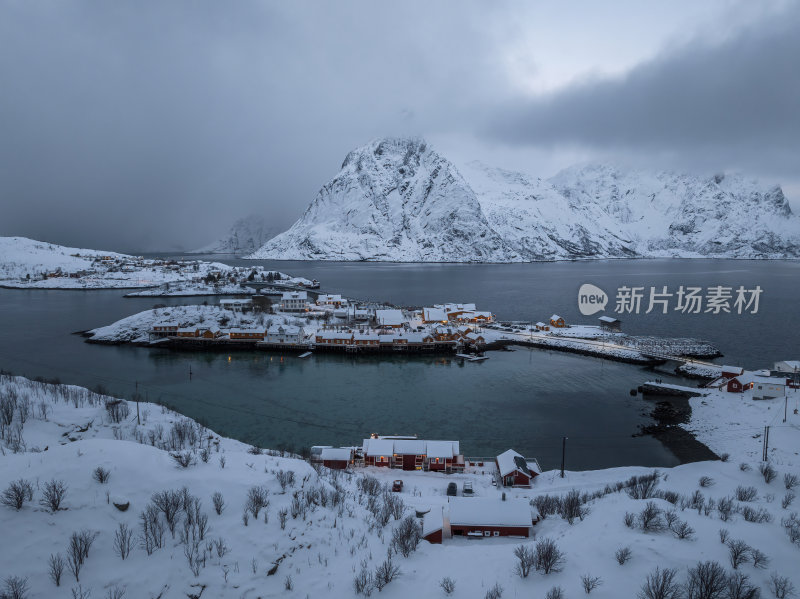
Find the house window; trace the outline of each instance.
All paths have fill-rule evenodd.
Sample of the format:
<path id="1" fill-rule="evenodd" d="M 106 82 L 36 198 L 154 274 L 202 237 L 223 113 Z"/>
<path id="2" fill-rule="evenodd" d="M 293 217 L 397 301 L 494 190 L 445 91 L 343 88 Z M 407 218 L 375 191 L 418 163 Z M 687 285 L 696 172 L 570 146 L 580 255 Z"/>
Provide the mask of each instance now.
<path id="1" fill-rule="evenodd" d="M 494 531 L 493 534 L 493 536 L 498 537 L 500 535 L 499 531 Z"/>
<path id="2" fill-rule="evenodd" d="M 484 537 L 488 537 L 491 536 L 491 531 L 483 531 Z"/>

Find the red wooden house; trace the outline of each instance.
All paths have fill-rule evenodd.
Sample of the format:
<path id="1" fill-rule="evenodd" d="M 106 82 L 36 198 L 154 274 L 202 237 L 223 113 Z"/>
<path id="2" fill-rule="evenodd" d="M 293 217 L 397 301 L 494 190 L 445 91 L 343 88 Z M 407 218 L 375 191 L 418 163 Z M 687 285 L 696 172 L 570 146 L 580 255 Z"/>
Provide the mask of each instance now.
<path id="1" fill-rule="evenodd" d="M 518 537 L 531 537 L 531 528 L 538 518 L 533 512 L 529 502 L 525 500 L 506 500 L 490 498 L 463 498 L 455 497 L 450 499 L 448 506 L 442 510 L 433 509 L 424 516 L 423 523 L 423 538 L 432 543 L 441 543 L 445 535 L 444 518 L 444 510 L 448 511 L 449 528 L 451 536 L 464 536 L 477 538 L 511 536 Z"/>
<path id="2" fill-rule="evenodd" d="M 510 449 L 496 457 L 496 463 L 503 486 L 524 487 L 530 487 L 533 479 L 540 474 L 537 468 L 530 465 L 522 455 Z"/>
<path id="3" fill-rule="evenodd" d="M 321 459 L 324 466 L 333 469 L 345 470 L 350 463 L 352 458 L 352 450 L 349 448 L 324 448 L 321 452 Z"/>

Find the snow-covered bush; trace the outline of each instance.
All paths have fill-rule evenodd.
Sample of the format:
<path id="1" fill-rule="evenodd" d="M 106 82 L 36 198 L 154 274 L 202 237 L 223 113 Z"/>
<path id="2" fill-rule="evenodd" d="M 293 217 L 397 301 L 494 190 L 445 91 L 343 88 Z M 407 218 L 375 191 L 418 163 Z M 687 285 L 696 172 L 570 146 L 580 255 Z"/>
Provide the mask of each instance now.
<path id="1" fill-rule="evenodd" d="M 262 486 L 254 486 L 249 489 L 245 506 L 245 510 L 251 513 L 254 519 L 258 519 L 260 510 L 269 506 L 269 490 Z"/>
<path id="2" fill-rule="evenodd" d="M 565 595 L 563 589 L 557 586 L 551 588 L 545 595 L 545 599 L 564 599 Z"/>
<path id="3" fill-rule="evenodd" d="M 20 479 L 9 484 L 0 497 L 0 502 L 7 506 L 19 511 L 23 506 L 26 501 L 31 501 L 33 497 L 33 488 L 30 482 L 24 479 Z"/>
<path id="4" fill-rule="evenodd" d="M 659 532 L 665 529 L 666 525 L 663 516 L 662 518 L 663 511 L 658 507 L 656 503 L 652 501 L 648 501 L 645 507 L 639 514 L 637 519 L 639 527 L 646 532 Z"/>
<path id="5" fill-rule="evenodd" d="M 771 514 L 764 508 L 754 508 L 748 505 L 746 505 L 741 508 L 740 512 L 745 520 L 749 522 L 760 523 L 770 522 L 772 518 Z"/>
<path id="6" fill-rule="evenodd" d="M 791 473 L 786 473 L 783 478 L 785 487 L 788 491 L 791 491 L 799 485 L 800 485 L 800 477 L 796 474 Z"/>
<path id="7" fill-rule="evenodd" d="M 129 407 L 127 402 L 122 399 L 107 399 L 105 402 L 105 408 L 110 422 L 118 424 L 127 419 L 129 415 Z"/>
<path id="8" fill-rule="evenodd" d="M 760 590 L 749 583 L 749 576 L 740 572 L 733 572 L 728 578 L 726 588 L 727 594 L 725 595 L 726 599 L 759 599 L 760 595 Z"/>
<path id="9" fill-rule="evenodd" d="M 713 486 L 714 482 L 714 478 L 707 476 L 701 476 L 699 480 L 699 486 L 705 488 L 712 486 Z"/>
<path id="10" fill-rule="evenodd" d="M 787 517 L 782 519 L 781 523 L 785 530 L 788 536 L 790 541 L 794 544 L 800 545 L 800 520 L 797 513 L 793 512 Z"/>
<path id="11" fill-rule="evenodd" d="M 28 596 L 28 579 L 14 576 L 4 578 L 4 591 L 0 596 L 3 599 L 26 599 Z"/>
<path id="12" fill-rule="evenodd" d="M 400 573 L 400 568 L 394 565 L 390 557 L 387 557 L 387 559 L 377 566 L 373 578 L 375 588 L 377 588 L 379 592 L 397 577 Z"/>
<path id="13" fill-rule="evenodd" d="M 726 522 L 730 520 L 734 512 L 734 504 L 732 498 L 721 498 L 717 504 L 717 509 L 719 516 L 721 520 Z"/>
<path id="14" fill-rule="evenodd" d="M 782 576 L 777 572 L 772 572 L 770 579 L 770 589 L 773 593 L 776 599 L 785 599 L 789 597 L 794 596 L 795 592 L 794 586 L 788 577 Z"/>
<path id="15" fill-rule="evenodd" d="M 795 494 L 792 492 L 787 492 L 782 499 L 781 503 L 782 509 L 786 509 L 791 505 L 795 498 Z"/>
<path id="16" fill-rule="evenodd" d="M 169 454 L 178 466 L 182 468 L 187 468 L 191 466 L 196 464 L 196 462 L 193 451 L 188 450 L 180 452 L 174 452 Z"/>
<path id="17" fill-rule="evenodd" d="M 368 571 L 365 564 L 362 564 L 361 570 L 356 575 L 354 578 L 353 583 L 354 590 L 356 594 L 360 594 L 368 597 L 371 595 L 374 588 L 373 574 Z"/>
<path id="18" fill-rule="evenodd" d="M 503 587 L 499 583 L 495 583 L 495 585 L 488 590 L 485 595 L 485 599 L 501 599 L 503 592 Z"/>
<path id="19" fill-rule="evenodd" d="M 647 499 L 652 498 L 660 477 L 659 472 L 655 471 L 649 474 L 631 477 L 627 483 L 627 494 L 633 499 Z"/>
<path id="20" fill-rule="evenodd" d="M 576 518 L 583 520 L 589 509 L 584 507 L 580 494 L 577 490 L 573 489 L 566 494 L 562 500 L 561 505 L 561 515 L 571 526 Z"/>

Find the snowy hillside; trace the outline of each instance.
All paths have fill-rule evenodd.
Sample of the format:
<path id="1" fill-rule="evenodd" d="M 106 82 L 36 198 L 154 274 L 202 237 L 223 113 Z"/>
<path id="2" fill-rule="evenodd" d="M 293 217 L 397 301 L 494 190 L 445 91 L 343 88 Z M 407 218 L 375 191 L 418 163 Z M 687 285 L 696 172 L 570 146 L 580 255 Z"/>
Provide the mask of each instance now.
<path id="1" fill-rule="evenodd" d="M 252 215 L 251 216 L 237 220 L 230 229 L 226 236 L 212 243 L 187 253 L 204 254 L 250 254 L 259 248 L 268 240 L 281 232 L 279 228 L 272 225 L 264 217 Z"/>
<path id="2" fill-rule="evenodd" d="M 110 257 L 114 259 L 131 258 L 126 255 L 112 252 L 84 249 L 72 248 L 34 240 L 22 237 L 0 237 L 0 279 L 15 279 L 24 277 L 29 274 L 33 278 L 44 273 L 58 270 L 69 271 L 89 270 L 96 259 L 103 257 Z"/>
<path id="3" fill-rule="evenodd" d="M 219 435 L 182 415 L 143 401 L 138 407 L 73 386 L 52 385 L 0 374 L 0 433 L 0 529 L 15 542 L 0 543 L 0 597 L 14 584 L 29 589 L 18 597 L 177 598 L 338 597 L 445 597 L 441 584 L 448 577 L 455 587 L 452 597 L 543 597 L 555 586 L 567 597 L 584 597 L 584 585 L 594 580 L 591 596 L 598 599 L 634 598 L 657 567 L 672 572 L 674 584 L 684 585 L 711 569 L 721 587 L 761 588 L 761 594 L 665 595 L 671 597 L 774 597 L 774 584 L 799 587 L 800 524 L 785 486 L 798 484 L 796 415 L 790 414 L 790 427 L 776 427 L 771 458 L 776 477 L 767 482 L 758 469 L 759 440 L 750 432 L 773 419 L 769 402 L 749 402 L 745 412 L 732 405 L 744 403 L 740 394 L 727 394 L 728 404 L 703 417 L 726 427 L 699 433 L 731 446 L 731 460 L 689 464 L 652 473 L 647 468 L 633 467 L 583 472 L 544 472 L 530 489 L 505 489 L 508 499 L 532 500 L 531 510 L 545 517 L 534 528 L 535 538 L 449 538 L 437 546 L 415 539 L 415 511 L 447 508 L 446 484 L 472 482 L 477 497 L 500 499 L 501 492 L 479 468 L 455 475 L 368 467 L 346 472 L 313 469 L 307 462 L 276 451 L 263 451 Z M 536 562 L 524 578 L 517 571 L 516 548 L 534 552 L 547 540 L 553 541 L 560 557 L 548 573 Z M 721 399 L 697 398 L 693 405 L 711 411 Z M 402 493 L 387 491 L 395 477 L 405 481 Z M 356 592 L 355 580 L 364 580 L 364 591 Z"/>
<path id="4" fill-rule="evenodd" d="M 584 258 L 667 257 L 800 258 L 800 217 L 794 216 L 779 186 L 767 187 L 738 175 L 718 175 L 707 178 L 668 172 L 623 171 L 606 165 L 573 166 L 547 180 L 474 162 L 458 168 L 420 139 L 382 139 L 352 151 L 346 158 L 338 175 L 325 185 L 300 219 L 289 230 L 268 241 L 250 258 L 400 261 L 508 262 Z"/>

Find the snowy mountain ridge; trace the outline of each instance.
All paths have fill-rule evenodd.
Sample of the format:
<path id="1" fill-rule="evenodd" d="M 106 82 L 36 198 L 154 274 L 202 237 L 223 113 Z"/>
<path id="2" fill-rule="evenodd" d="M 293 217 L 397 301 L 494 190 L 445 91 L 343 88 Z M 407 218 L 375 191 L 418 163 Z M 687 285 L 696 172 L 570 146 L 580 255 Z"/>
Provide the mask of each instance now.
<path id="1" fill-rule="evenodd" d="M 708 178 L 673 172 L 624 171 L 609 165 L 585 165 L 569 167 L 548 180 L 474 162 L 458 168 L 420 139 L 390 138 L 376 140 L 347 154 L 339 173 L 321 189 L 299 220 L 290 229 L 271 239 L 248 258 L 260 259 L 404 261 L 409 262 L 514 262 L 567 259 L 668 257 L 800 258 L 800 218 L 794 215 L 780 187 L 762 185 L 739 175 L 718 175 Z"/>
<path id="2" fill-rule="evenodd" d="M 255 251 L 271 238 L 280 233 L 280 229 L 269 224 L 264 217 L 256 215 L 252 215 L 236 221 L 225 236 L 203 247 L 187 252 L 193 254 L 248 254 Z"/>

